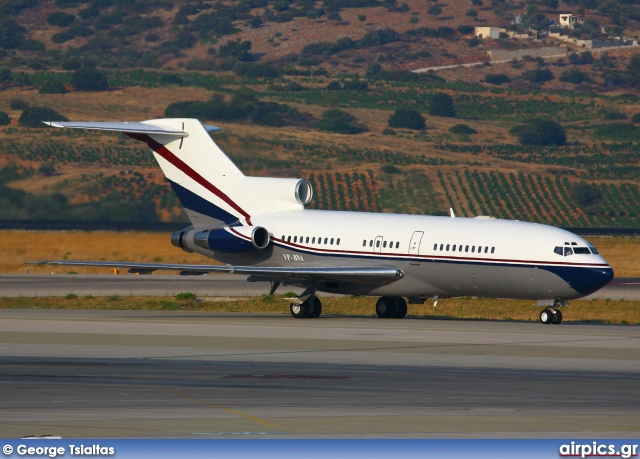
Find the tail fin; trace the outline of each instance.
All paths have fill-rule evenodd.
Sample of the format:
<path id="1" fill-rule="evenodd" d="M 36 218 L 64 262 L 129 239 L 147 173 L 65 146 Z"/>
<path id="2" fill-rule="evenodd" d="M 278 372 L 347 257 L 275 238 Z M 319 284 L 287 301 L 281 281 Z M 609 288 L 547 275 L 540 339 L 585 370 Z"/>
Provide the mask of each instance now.
<path id="1" fill-rule="evenodd" d="M 194 227 L 201 226 L 251 225 L 251 216 L 275 211 L 301 209 L 311 200 L 312 189 L 306 180 L 250 177 L 245 176 L 215 143 L 209 134 L 222 129 L 214 126 L 205 126 L 197 119 L 157 119 L 139 122 L 47 122 L 50 126 L 121 132 L 135 139 L 147 143 L 186 211 Z"/>

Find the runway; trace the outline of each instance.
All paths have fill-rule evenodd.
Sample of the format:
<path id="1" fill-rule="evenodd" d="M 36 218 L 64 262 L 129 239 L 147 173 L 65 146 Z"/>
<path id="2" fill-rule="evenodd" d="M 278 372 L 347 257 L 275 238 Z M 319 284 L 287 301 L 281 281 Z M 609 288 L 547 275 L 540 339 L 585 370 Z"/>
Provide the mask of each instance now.
<path id="1" fill-rule="evenodd" d="M 228 274 L 220 274 L 201 276 L 157 275 L 77 275 L 53 274 L 51 275 L 0 275 L 0 296 L 4 297 L 65 296 L 71 292 L 79 295 L 108 296 L 112 295 L 129 296 L 174 296 L 181 292 L 193 292 L 199 296 L 226 297 L 259 296 L 269 291 L 269 282 L 247 282 L 244 276 Z M 622 300 L 640 300 L 640 278 L 615 278 L 610 284 L 587 298 Z M 277 293 L 292 291 L 300 294 L 301 289 L 285 286 L 281 286 Z"/>
<path id="2" fill-rule="evenodd" d="M 464 437 L 519 438 L 635 438 L 640 433 L 640 327 L 567 324 L 555 328 L 526 323 L 407 319 L 400 322 L 325 316 L 315 321 L 295 321 L 285 315 L 134 311 L 0 310 L 0 436 L 9 437 L 50 434 L 66 437 L 129 437 L 214 438 L 227 437 L 322 438 L 364 437 L 387 438 L 453 438 Z"/>

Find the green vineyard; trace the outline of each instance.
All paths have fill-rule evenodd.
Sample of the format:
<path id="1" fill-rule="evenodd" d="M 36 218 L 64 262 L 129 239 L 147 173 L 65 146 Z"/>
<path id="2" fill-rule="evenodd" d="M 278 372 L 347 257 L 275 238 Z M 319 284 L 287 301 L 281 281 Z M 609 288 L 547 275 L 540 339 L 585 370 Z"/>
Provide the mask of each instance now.
<path id="1" fill-rule="evenodd" d="M 492 217 L 552 224 L 559 226 L 584 227 L 637 227 L 640 222 L 640 190 L 637 185 L 627 184 L 616 185 L 608 184 L 596 185 L 603 197 L 597 206 L 586 211 L 576 204 L 571 195 L 571 190 L 574 184 L 565 177 L 543 177 L 539 175 L 464 170 L 463 174 L 458 171 L 448 174 L 438 173 L 439 182 L 444 192 L 446 201 L 458 215 L 465 216 L 488 215 Z"/>

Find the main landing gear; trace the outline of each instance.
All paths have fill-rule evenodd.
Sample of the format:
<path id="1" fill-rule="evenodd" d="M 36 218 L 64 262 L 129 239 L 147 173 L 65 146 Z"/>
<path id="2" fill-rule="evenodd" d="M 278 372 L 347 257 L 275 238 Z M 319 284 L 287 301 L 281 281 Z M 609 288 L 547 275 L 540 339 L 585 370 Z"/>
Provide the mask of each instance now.
<path id="1" fill-rule="evenodd" d="M 379 298 L 376 304 L 376 313 L 379 318 L 404 318 L 407 313 L 407 304 L 403 297 L 392 297 L 384 296 Z"/>
<path id="2" fill-rule="evenodd" d="M 299 304 L 297 303 L 290 303 L 290 312 L 293 317 L 297 319 L 308 318 L 316 318 L 320 317 L 322 309 L 321 301 L 314 295 L 312 295 L 306 300 Z"/>

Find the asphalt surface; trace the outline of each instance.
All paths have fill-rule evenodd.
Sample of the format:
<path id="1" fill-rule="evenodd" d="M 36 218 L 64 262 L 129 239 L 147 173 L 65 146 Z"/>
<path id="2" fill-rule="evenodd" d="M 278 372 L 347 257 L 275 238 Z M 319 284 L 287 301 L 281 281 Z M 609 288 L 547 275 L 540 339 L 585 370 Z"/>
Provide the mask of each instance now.
<path id="1" fill-rule="evenodd" d="M 79 295 L 108 296 L 112 295 L 129 296 L 174 296 L 181 292 L 192 292 L 200 296 L 225 297 L 258 296 L 269 292 L 269 282 L 247 282 L 245 276 L 225 274 L 198 276 L 160 275 L 75 275 L 54 274 L 50 275 L 0 275 L 0 297 L 12 297 L 65 296 L 71 292 Z M 615 278 L 611 283 L 588 298 L 640 300 L 640 278 Z M 292 291 L 300 294 L 301 289 L 282 285 L 277 293 Z"/>
<path id="2" fill-rule="evenodd" d="M 406 319 L 401 321 L 324 317 L 307 321 L 278 316 L 180 312 L 37 310 L 0 310 L 0 436 L 9 438 L 45 434 L 67 437 L 134 437 L 209 438 L 251 436 L 283 438 L 322 437 L 428 438 L 486 437 L 497 438 L 608 438 L 637 437 L 640 432 L 640 327 L 568 324 L 545 326 L 540 324 Z"/>

